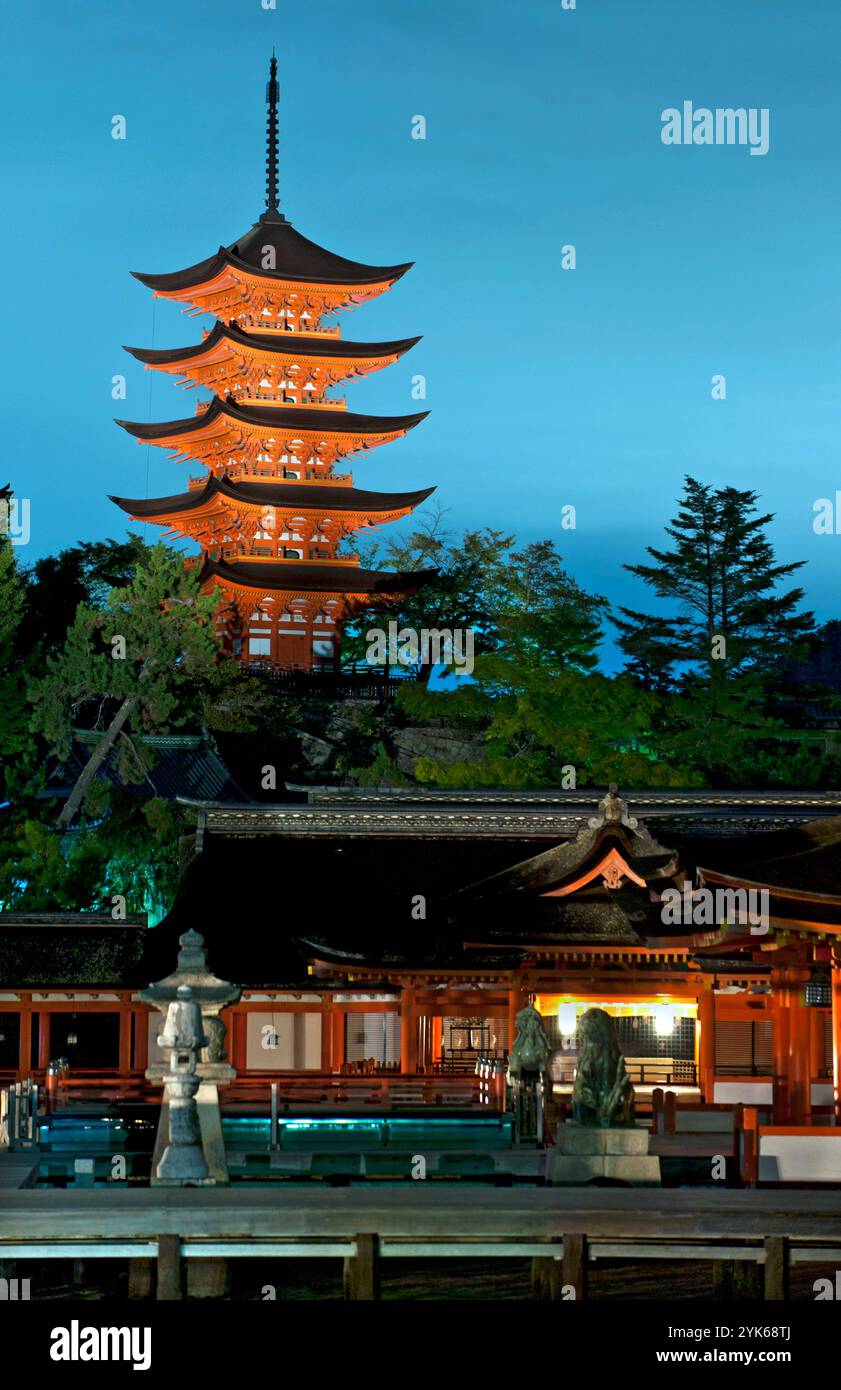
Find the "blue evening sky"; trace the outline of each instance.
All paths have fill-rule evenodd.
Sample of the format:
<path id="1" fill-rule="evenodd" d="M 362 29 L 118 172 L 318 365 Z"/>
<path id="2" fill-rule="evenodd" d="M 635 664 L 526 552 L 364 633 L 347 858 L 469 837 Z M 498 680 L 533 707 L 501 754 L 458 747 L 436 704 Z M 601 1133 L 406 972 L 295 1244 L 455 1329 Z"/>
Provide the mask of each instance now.
<path id="1" fill-rule="evenodd" d="M 2 100 L 7 197 L 2 227 L 5 307 L 5 474 L 31 503 L 31 543 L 17 552 L 24 562 L 82 539 L 122 535 L 126 522 L 106 494 L 159 495 L 183 490 L 189 468 L 131 440 L 111 419 L 163 420 L 192 412 L 196 398 L 122 353 L 119 344 L 170 346 L 195 340 L 201 326 L 133 281 L 128 271 L 169 272 L 202 259 L 247 230 L 263 208 L 266 67 L 274 43 L 281 73 L 281 206 L 301 232 L 340 254 L 371 263 L 417 262 L 390 294 L 342 319 L 344 335 L 371 340 L 424 334 L 410 357 L 351 388 L 350 407 L 381 414 L 412 411 L 411 375 L 427 376 L 429 421 L 353 465 L 358 486 L 400 490 L 435 484 L 453 530 L 490 525 L 527 540 L 553 536 L 577 580 L 616 601 L 645 606 L 648 595 L 620 566 L 661 540 L 684 474 L 761 491 L 781 558 L 809 560 L 802 578 L 818 616 L 838 615 L 840 537 L 813 534 L 813 502 L 841 490 L 841 270 L 838 253 L 841 218 L 841 4 L 827 0 L 581 0 L 569 11 L 557 0 L 353 0 L 262 9 L 261 0 L 42 0 L 19 7 L 8 24 Z M 758 158 L 745 147 L 667 147 L 660 142 L 660 111 L 690 100 L 697 106 L 769 107 L 771 152 Z M 727 401 L 712 401 L 710 378 L 726 374 Z M 126 373 L 127 400 L 111 400 L 111 377 Z M 561 270 L 562 246 L 576 246 L 577 270 Z M 111 139 L 112 116 L 126 116 L 127 140 Z M 560 529 L 564 505 L 577 507 L 577 529 Z M 413 115 L 428 120 L 427 140 L 411 139 Z"/>

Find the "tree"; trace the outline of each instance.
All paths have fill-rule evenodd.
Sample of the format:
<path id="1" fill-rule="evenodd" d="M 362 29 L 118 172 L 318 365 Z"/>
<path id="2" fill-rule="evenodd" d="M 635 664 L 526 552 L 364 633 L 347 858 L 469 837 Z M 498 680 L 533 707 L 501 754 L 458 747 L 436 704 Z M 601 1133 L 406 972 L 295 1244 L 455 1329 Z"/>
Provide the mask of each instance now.
<path id="1" fill-rule="evenodd" d="M 774 516 L 757 512 L 758 493 L 729 487 L 718 489 L 687 476 L 678 514 L 665 531 L 674 544 L 671 549 L 647 548 L 654 564 L 625 565 L 663 602 L 663 611 L 652 614 L 621 607 L 614 621 L 620 632 L 619 643 L 627 658 L 627 671 L 643 688 L 662 697 L 655 723 L 657 748 L 668 759 L 702 769 L 716 781 L 750 780 L 758 750 L 772 743 L 783 727 L 778 700 L 778 672 L 801 652 L 815 625 L 812 613 L 801 610 L 803 589 L 783 585 L 804 562 L 778 564 L 765 530 Z"/>
<path id="2" fill-rule="evenodd" d="M 640 691 L 630 680 L 574 669 L 559 671 L 537 664 L 523 665 L 498 652 L 479 657 L 472 682 L 446 692 L 432 692 L 419 685 L 408 685 L 398 693 L 400 708 L 413 723 L 440 723 L 459 728 L 483 748 L 483 755 L 460 762 L 440 762 L 430 758 L 419 760 L 414 771 L 418 781 L 444 787 L 571 787 L 619 782 L 624 786 L 685 785 L 699 782 L 688 770 L 655 761 L 647 748 L 655 698 Z"/>
<path id="3" fill-rule="evenodd" d="M 197 679 L 209 671 L 217 654 L 213 619 L 218 599 L 200 594 L 197 569 L 185 570 L 181 556 L 158 544 L 127 586 L 110 590 L 101 608 L 80 604 L 62 651 L 49 658 L 45 677 L 35 683 L 34 727 L 63 760 L 69 752 L 72 724 L 81 711 L 96 711 L 95 728 L 107 724 L 60 814 L 59 826 L 71 825 L 99 768 L 119 739 L 128 739 L 130 730 L 157 731 L 189 721 Z"/>
<path id="4" fill-rule="evenodd" d="M 774 519 L 771 513 L 757 514 L 758 493 L 729 487 L 717 489 L 687 477 L 678 515 L 665 530 L 675 544 L 669 551 L 646 547 L 655 564 L 624 565 L 671 608 L 670 612 L 650 614 L 619 607 L 623 618 L 614 618 L 630 670 L 648 687 L 679 689 L 687 672 L 703 676 L 712 683 L 748 672 L 767 673 L 785 657 L 790 657 L 814 629 L 813 614 L 798 611 L 805 593 L 799 586 L 780 592 L 779 585 L 806 562 L 777 564 L 765 528 Z"/>
<path id="5" fill-rule="evenodd" d="M 400 572 L 436 568 L 437 576 L 412 595 L 388 606 L 380 617 L 368 616 L 353 622 L 343 649 L 357 665 L 367 649 L 366 631 L 393 620 L 399 630 L 471 632 L 475 653 L 502 652 L 521 662 L 563 669 L 571 664 L 578 669 L 590 669 L 598 663 L 595 653 L 601 634 L 601 620 L 608 607 L 604 599 L 586 594 L 565 571 L 551 540 L 536 542 L 516 552 L 514 537 L 492 529 L 469 531 L 457 542 L 443 529 L 440 513 L 434 513 L 405 539 L 391 542 L 384 552 L 370 550 L 365 563 L 382 565 Z M 417 673 L 425 674 L 420 660 Z"/>
<path id="6" fill-rule="evenodd" d="M 16 562 L 14 549 L 8 537 L 0 533 L 0 767 L 5 785 L 10 761 L 20 756 L 30 743 L 24 681 L 20 657 L 20 626 L 25 600 L 25 587 Z"/>
<path id="7" fill-rule="evenodd" d="M 126 541 L 83 542 L 63 550 L 58 555 L 41 557 L 26 573 L 27 588 L 20 633 L 21 651 L 39 659 L 61 648 L 80 604 L 96 607 L 103 606 L 111 589 L 126 585 L 133 579 L 136 569 L 148 559 L 151 549 L 138 534 L 130 532 Z"/>

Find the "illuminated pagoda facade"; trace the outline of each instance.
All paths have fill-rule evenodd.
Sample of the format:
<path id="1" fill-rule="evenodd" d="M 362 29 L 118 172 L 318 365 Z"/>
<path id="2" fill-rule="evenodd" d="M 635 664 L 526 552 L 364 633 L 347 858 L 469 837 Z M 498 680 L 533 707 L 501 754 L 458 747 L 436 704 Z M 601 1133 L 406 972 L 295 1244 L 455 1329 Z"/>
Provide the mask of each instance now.
<path id="1" fill-rule="evenodd" d="M 217 321 L 196 346 L 167 350 L 127 349 L 148 368 L 178 377 L 180 386 L 213 391 L 213 399 L 198 404 L 194 415 L 158 424 L 118 422 L 141 442 L 169 448 L 177 461 L 197 460 L 206 472 L 190 479 L 187 492 L 153 499 L 112 498 L 131 518 L 166 526 L 169 534 L 195 541 L 203 550 L 202 589 L 220 594 L 217 624 L 221 644 L 247 663 L 300 671 L 337 670 L 343 622 L 356 611 L 381 607 L 426 583 L 431 572 L 389 573 L 367 569 L 343 545 L 356 533 L 406 516 L 435 489 L 395 494 L 357 489 L 351 474 L 334 471 L 343 459 L 399 438 L 423 419 L 426 412 L 390 418 L 349 412 L 345 399 L 327 394 L 347 380 L 374 372 L 398 360 L 418 339 L 376 343 L 346 342 L 325 319 L 386 292 L 411 265 L 373 266 L 354 262 L 325 250 L 297 232 L 278 207 L 278 83 L 274 56 L 267 87 L 267 208 L 245 236 L 200 263 L 172 274 L 135 274 L 156 296 L 180 302 L 188 315 L 211 314 Z"/>

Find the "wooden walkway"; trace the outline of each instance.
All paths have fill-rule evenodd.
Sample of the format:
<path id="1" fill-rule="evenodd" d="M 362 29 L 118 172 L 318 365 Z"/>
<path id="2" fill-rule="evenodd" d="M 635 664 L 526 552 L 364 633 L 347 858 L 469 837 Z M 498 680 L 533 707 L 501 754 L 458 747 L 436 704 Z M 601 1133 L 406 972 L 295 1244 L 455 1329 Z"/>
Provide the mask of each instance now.
<path id="1" fill-rule="evenodd" d="M 376 1232 L 381 1238 L 477 1238 L 550 1240 L 577 1233 L 596 1239 L 760 1240 L 769 1235 L 788 1236 L 791 1240 L 841 1244 L 841 1192 L 804 1190 L 612 1189 L 575 1188 L 495 1189 L 468 1185 L 416 1184 L 407 1187 L 283 1188 L 128 1189 L 116 1187 L 89 1191 L 5 1190 L 0 1208 L 0 1241 L 150 1239 L 167 1232 L 194 1239 L 244 1238 L 352 1238 L 359 1231 Z"/>
<path id="2" fill-rule="evenodd" d="M 792 1263 L 817 1264 L 830 1271 L 841 1263 L 841 1194 L 835 1192 L 742 1190 L 541 1189 L 509 1190 L 414 1184 L 410 1188 L 270 1189 L 104 1189 L 78 1192 L 33 1190 L 6 1191 L 0 1204 L 0 1267 L 11 1273 L 16 1261 L 29 1259 L 128 1260 L 130 1297 L 183 1298 L 187 1269 L 222 1294 L 228 1259 L 297 1257 L 343 1259 L 346 1296 L 356 1299 L 378 1299 L 383 1259 L 530 1258 L 536 1296 L 558 1300 L 587 1298 L 588 1268 L 595 1260 L 712 1262 L 714 1278 L 752 1279 L 750 1297 L 786 1300 Z"/>

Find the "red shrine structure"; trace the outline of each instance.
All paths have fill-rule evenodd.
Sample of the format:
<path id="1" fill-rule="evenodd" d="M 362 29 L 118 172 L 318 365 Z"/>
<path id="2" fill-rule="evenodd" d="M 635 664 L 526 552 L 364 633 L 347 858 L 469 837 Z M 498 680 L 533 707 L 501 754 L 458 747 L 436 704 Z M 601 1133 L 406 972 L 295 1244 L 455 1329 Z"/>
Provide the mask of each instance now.
<path id="1" fill-rule="evenodd" d="M 247 234 L 188 269 L 160 275 L 135 273 L 158 296 L 184 304 L 184 313 L 212 315 L 217 321 L 196 346 L 174 349 L 127 349 L 148 368 L 179 377 L 180 386 L 212 390 L 213 400 L 198 402 L 194 416 L 153 424 L 117 421 L 139 441 L 173 449 L 175 460 L 197 459 L 207 472 L 190 480 L 187 492 L 153 499 L 111 498 L 134 519 L 158 524 L 202 546 L 202 589 L 219 591 L 218 634 L 222 645 L 245 663 L 290 670 L 332 671 L 338 668 L 342 625 L 351 614 L 415 591 L 432 572 L 386 573 L 361 567 L 358 555 L 341 548 L 352 534 L 406 516 L 435 489 L 396 493 L 358 490 L 350 473 L 334 473 L 337 461 L 396 439 L 417 425 L 428 412 L 383 418 L 348 411 L 345 399 L 327 395 L 333 387 L 396 362 L 419 338 L 377 343 L 343 341 L 338 327 L 325 325 L 325 317 L 364 303 L 389 289 L 411 265 L 375 266 L 354 262 L 324 249 L 297 232 L 278 207 L 278 83 L 274 56 L 267 88 L 267 208 Z"/>

